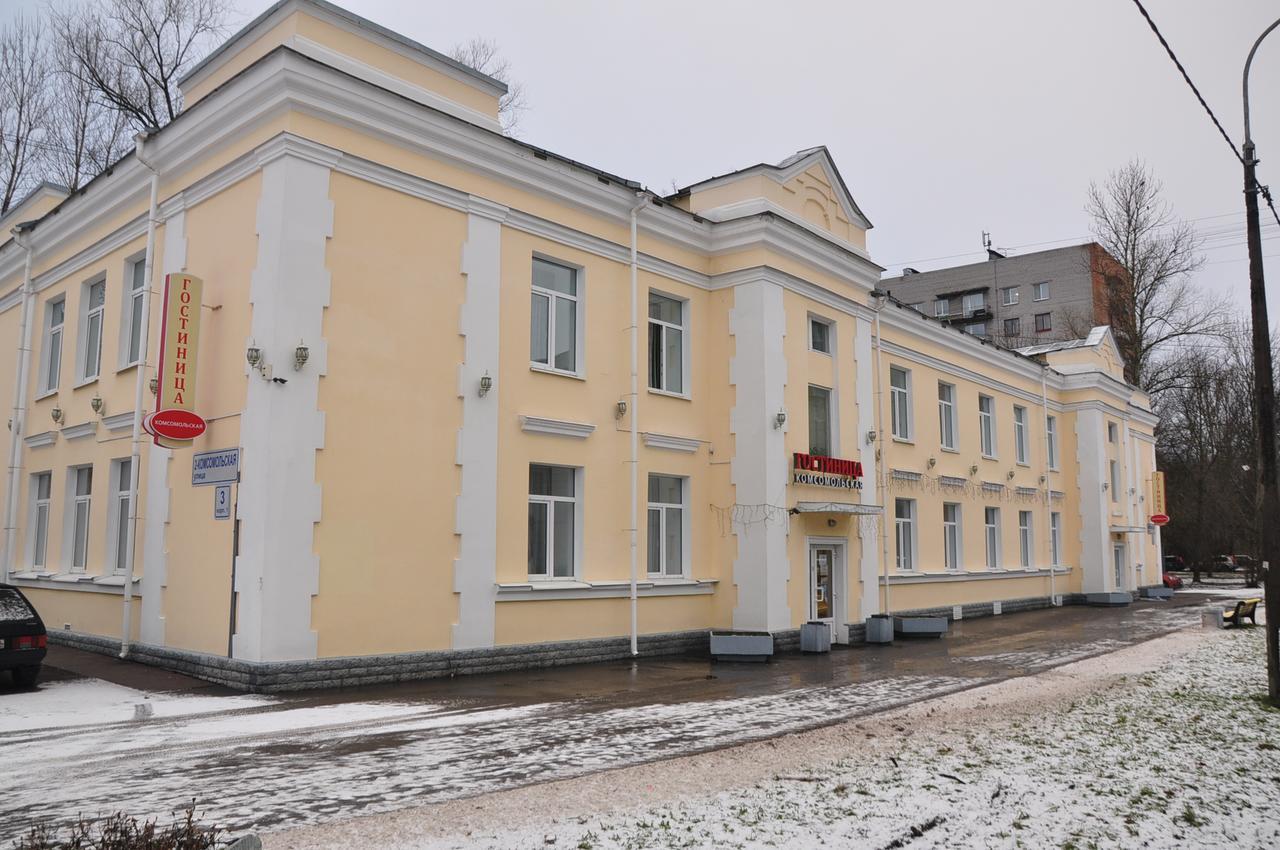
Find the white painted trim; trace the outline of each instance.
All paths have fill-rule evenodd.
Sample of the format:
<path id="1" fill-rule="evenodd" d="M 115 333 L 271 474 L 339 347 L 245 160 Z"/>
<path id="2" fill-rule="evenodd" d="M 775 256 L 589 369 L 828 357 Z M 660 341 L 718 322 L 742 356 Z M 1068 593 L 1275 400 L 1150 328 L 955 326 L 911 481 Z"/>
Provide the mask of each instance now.
<path id="1" fill-rule="evenodd" d="M 75 440 L 94 435 L 98 427 L 98 420 L 91 420 L 72 426 L 68 426 L 61 429 L 61 433 L 64 438 L 69 441 Z"/>
<path id="2" fill-rule="evenodd" d="M 25 588 L 106 594 L 123 596 L 124 583 L 123 576 L 100 577 L 84 573 L 54 574 L 54 577 L 44 578 L 24 578 L 19 574 L 15 574 L 10 577 L 12 585 Z M 139 580 L 135 578 L 134 582 L 135 586 Z"/>
<path id="3" fill-rule="evenodd" d="M 1028 578 L 1043 578 L 1051 575 L 1048 568 L 1041 569 L 991 570 L 985 568 L 980 571 L 950 572 L 933 573 L 929 572 L 922 572 L 906 574 L 900 573 L 889 576 L 888 584 L 914 584 L 944 582 L 957 582 Z M 1069 575 L 1073 567 L 1061 565 L 1052 569 L 1054 576 Z M 883 575 L 879 580 L 882 585 L 885 581 Z"/>
<path id="4" fill-rule="evenodd" d="M 519 419 L 522 431 L 529 433 L 542 434 L 580 439 L 584 439 L 591 435 L 597 428 L 594 424 L 576 422 L 524 415 L 520 415 Z"/>
<path id="5" fill-rule="evenodd" d="M 574 599 L 626 598 L 630 596 L 630 583 L 618 581 L 602 582 L 572 581 L 559 579 L 496 584 L 496 602 L 517 602 Z M 650 577 L 637 581 L 637 594 L 644 597 L 659 597 L 701 595 L 708 595 L 715 592 L 719 579 L 666 579 Z"/>
<path id="6" fill-rule="evenodd" d="M 646 447 L 688 453 L 696 453 L 703 441 L 692 438 L 646 432 L 642 435 Z"/>
<path id="7" fill-rule="evenodd" d="M 101 420 L 103 426 L 110 432 L 122 431 L 131 429 L 134 414 L 132 410 L 106 417 Z"/>
<path id="8" fill-rule="evenodd" d="M 29 448 L 37 448 L 54 444 L 58 438 L 58 432 L 52 430 L 29 435 L 24 438 L 24 444 Z"/>
<path id="9" fill-rule="evenodd" d="M 853 341 L 853 353 L 855 364 L 855 395 L 857 414 L 854 421 L 855 448 L 864 466 L 864 485 L 859 497 L 863 508 L 876 508 L 878 513 L 883 513 L 878 486 L 879 466 L 874 449 L 869 447 L 866 440 L 867 433 L 877 429 L 879 417 L 874 375 L 876 359 L 873 352 L 873 326 L 869 313 L 855 317 L 855 331 Z M 877 577 L 881 569 L 882 546 L 879 536 L 883 521 L 874 525 L 859 525 L 860 547 L 858 577 L 861 587 L 859 594 L 859 619 L 863 621 L 880 610 L 880 599 L 877 590 Z"/>

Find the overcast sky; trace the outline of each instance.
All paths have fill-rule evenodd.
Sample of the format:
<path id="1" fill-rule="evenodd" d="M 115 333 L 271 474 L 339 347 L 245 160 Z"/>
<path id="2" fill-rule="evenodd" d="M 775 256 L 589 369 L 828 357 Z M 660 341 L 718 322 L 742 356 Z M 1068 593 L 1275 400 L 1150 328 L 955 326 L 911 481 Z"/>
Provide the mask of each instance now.
<path id="1" fill-rule="evenodd" d="M 342 0 L 342 6 L 442 51 L 475 35 L 495 39 L 526 89 L 529 103 L 519 135 L 531 143 L 644 183 L 659 192 L 757 162 L 778 160 L 801 148 L 826 144 L 858 203 L 875 225 L 868 238 L 872 257 L 894 274 L 905 264 L 924 270 L 983 259 L 981 232 L 990 231 L 996 246 L 1020 253 L 1086 239 L 1090 222 L 1083 210 L 1088 184 L 1137 156 L 1155 169 L 1178 216 L 1192 220 L 1206 239 L 1200 284 L 1248 309 L 1241 169 L 1130 0 L 943 2 L 773 2 L 527 0 L 407 3 L 402 0 Z M 1257 35 L 1280 14 L 1276 0 L 1145 0 L 1149 11 L 1236 143 L 1242 140 L 1240 77 L 1245 56 Z M 1252 73 L 1254 137 L 1261 157 L 1260 178 L 1280 189 L 1280 35 L 1279 30 L 1261 48 Z M 1280 321 L 1280 229 L 1273 221 L 1264 231 L 1272 322 Z M 269 0 L 238 0 L 237 26 L 270 6 Z M 4 0 L 7 8 L 37 9 L 40 0 Z"/>

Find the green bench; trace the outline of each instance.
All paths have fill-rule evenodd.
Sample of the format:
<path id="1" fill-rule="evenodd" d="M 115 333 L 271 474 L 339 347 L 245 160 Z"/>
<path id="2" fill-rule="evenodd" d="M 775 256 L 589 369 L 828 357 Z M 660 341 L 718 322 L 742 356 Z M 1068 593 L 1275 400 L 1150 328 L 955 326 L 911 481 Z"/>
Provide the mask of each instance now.
<path id="1" fill-rule="evenodd" d="M 1256 626 L 1256 609 L 1262 598 L 1250 598 L 1238 602 L 1233 609 L 1224 610 L 1223 621 L 1225 627 L 1238 626 L 1247 618 Z"/>

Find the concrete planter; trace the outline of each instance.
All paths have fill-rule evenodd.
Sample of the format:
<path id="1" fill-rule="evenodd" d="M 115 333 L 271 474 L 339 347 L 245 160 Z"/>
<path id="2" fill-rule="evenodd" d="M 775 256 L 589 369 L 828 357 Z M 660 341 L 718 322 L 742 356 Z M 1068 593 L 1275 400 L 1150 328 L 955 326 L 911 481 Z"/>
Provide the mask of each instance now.
<path id="1" fill-rule="evenodd" d="M 894 621 L 894 630 L 896 634 L 911 637 L 941 637 L 945 635 L 948 629 L 948 623 L 945 617 L 896 617 Z"/>
<path id="2" fill-rule="evenodd" d="M 774 651 L 773 637 L 769 632 L 717 631 L 710 632 L 710 654 L 716 661 L 741 661 L 762 662 L 767 661 Z"/>
<path id="3" fill-rule="evenodd" d="M 1141 588 L 1140 593 L 1143 598 L 1167 600 L 1173 598 L 1174 592 L 1172 589 L 1162 586 L 1153 586 Z"/>
<path id="4" fill-rule="evenodd" d="M 885 615 L 873 615 L 865 620 L 865 642 L 873 644 L 887 644 L 892 643 L 894 635 L 894 628 L 893 619 Z"/>
<path id="5" fill-rule="evenodd" d="M 1092 593 L 1086 594 L 1086 603 L 1091 606 L 1114 607 L 1122 607 L 1131 604 L 1132 600 L 1132 596 L 1127 592 L 1123 591 L 1115 592 Z"/>
<path id="6" fill-rule="evenodd" d="M 812 653 L 828 653 L 831 648 L 831 628 L 827 623 L 820 621 L 813 621 L 802 624 L 800 631 L 801 652 Z"/>

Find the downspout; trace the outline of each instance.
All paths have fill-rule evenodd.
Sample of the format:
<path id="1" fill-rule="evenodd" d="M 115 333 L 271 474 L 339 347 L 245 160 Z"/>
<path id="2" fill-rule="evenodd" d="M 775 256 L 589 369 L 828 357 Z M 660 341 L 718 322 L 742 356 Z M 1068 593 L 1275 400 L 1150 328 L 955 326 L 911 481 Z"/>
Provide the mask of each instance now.
<path id="1" fill-rule="evenodd" d="M 149 350 L 149 324 L 156 227 L 158 222 L 159 173 L 156 167 L 145 158 L 144 149 L 148 134 L 140 133 L 135 138 L 135 159 L 151 172 L 147 232 L 144 266 L 144 285 L 142 295 L 139 355 L 135 378 L 135 397 L 132 428 L 129 498 L 129 514 L 126 532 L 125 557 L 125 577 L 123 590 L 121 644 L 119 657 L 128 658 L 131 644 L 131 615 L 138 516 L 141 449 L 143 438 L 142 428 L 144 396 L 147 384 L 146 369 Z"/>
<path id="2" fill-rule="evenodd" d="M 1050 607 L 1056 607 L 1056 581 L 1055 577 L 1057 565 L 1054 558 L 1053 541 L 1051 487 L 1050 444 L 1048 425 L 1049 411 L 1047 401 L 1047 381 L 1046 376 L 1048 369 L 1046 364 L 1041 371 L 1042 409 L 1044 420 L 1044 439 L 1045 445 L 1044 468 L 1044 495 L 1045 499 L 1047 528 L 1049 533 L 1050 551 L 1049 577 L 1050 591 Z"/>
<path id="3" fill-rule="evenodd" d="M 874 386 L 878 460 L 877 471 L 881 476 L 883 485 L 880 490 L 884 504 L 881 510 L 881 532 L 882 568 L 884 581 L 882 609 L 885 616 L 891 616 L 890 599 L 890 584 L 888 528 L 889 524 L 887 513 L 889 497 L 887 459 L 883 450 L 885 444 L 883 422 L 882 378 L 881 359 L 881 311 L 885 303 L 885 293 L 875 289 L 872 294 L 875 301 L 875 346 L 874 350 L 875 374 Z"/>
<path id="4" fill-rule="evenodd" d="M 16 373 L 12 414 L 10 421 L 11 441 L 6 487 L 4 546 L 0 561 L 3 565 L 3 579 L 6 584 L 9 580 L 16 551 L 14 541 L 17 525 L 17 499 L 22 461 L 22 448 L 25 429 L 26 401 L 30 370 L 35 292 L 32 282 L 33 250 L 23 224 L 12 229 L 14 242 L 26 251 L 22 287 L 23 292 L 17 355 Z"/>
<path id="5" fill-rule="evenodd" d="M 638 386 L 639 352 L 638 257 L 637 226 L 638 214 L 650 201 L 648 193 L 638 193 L 638 202 L 630 211 L 630 290 L 631 312 L 630 337 L 631 359 L 629 404 L 630 420 L 630 560 L 630 650 L 632 658 L 638 656 L 638 520 L 639 512 L 638 489 Z"/>

